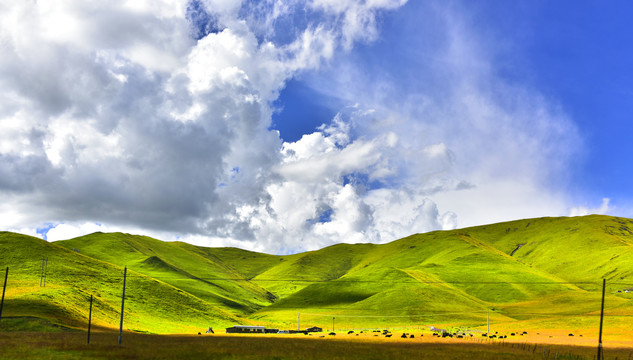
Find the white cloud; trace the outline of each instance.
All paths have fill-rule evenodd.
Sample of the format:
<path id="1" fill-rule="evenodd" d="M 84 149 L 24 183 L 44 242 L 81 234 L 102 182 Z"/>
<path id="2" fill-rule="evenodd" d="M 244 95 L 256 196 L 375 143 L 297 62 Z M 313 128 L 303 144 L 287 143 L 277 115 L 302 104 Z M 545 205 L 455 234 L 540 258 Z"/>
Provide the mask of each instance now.
<path id="1" fill-rule="evenodd" d="M 108 232 L 110 231 L 107 226 L 102 225 L 93 223 L 81 223 L 77 224 L 59 224 L 52 228 L 47 232 L 47 241 L 65 240 L 96 232 Z"/>
<path id="2" fill-rule="evenodd" d="M 600 206 L 591 208 L 586 206 L 579 206 L 571 208 L 569 212 L 569 216 L 581 216 L 593 214 L 599 214 L 603 215 L 609 213 L 612 209 L 610 205 L 610 198 L 603 198 Z"/>
<path id="3" fill-rule="evenodd" d="M 344 48 L 350 49 L 354 42 L 359 40 L 370 41 L 374 40 L 378 35 L 378 31 L 376 23 L 377 11 L 381 9 L 395 9 L 405 4 L 408 0 L 375 0 L 362 2 L 351 0 L 314 0 L 309 3 L 313 8 L 321 10 L 329 14 L 333 14 L 342 19 L 339 22 Z"/>
<path id="4" fill-rule="evenodd" d="M 183 239 L 206 244 L 238 244 L 258 250 L 292 251 L 314 245 L 294 242 L 292 237 L 309 240 L 305 233 L 315 227 L 305 220 L 316 219 L 325 207 L 355 211 L 354 220 L 336 211 L 331 218 L 349 233 L 359 230 L 365 206 L 349 185 L 342 185 L 344 172 L 372 168 L 377 179 L 387 177 L 386 165 L 377 161 L 380 142 L 394 136 L 350 142 L 345 131 L 324 126 L 320 140 L 331 149 L 333 158 L 323 157 L 319 149 L 304 148 L 312 153 L 309 160 L 321 165 L 317 179 L 334 170 L 337 176 L 324 186 L 310 181 L 298 184 L 295 179 L 302 165 L 295 159 L 292 167 L 277 132 L 270 129 L 273 103 L 287 80 L 305 69 L 316 69 L 325 61 L 331 60 L 341 48 L 349 49 L 355 41 L 376 30 L 374 19 L 382 9 L 394 9 L 393 3 L 369 3 L 344 9 L 348 16 L 357 11 L 366 21 L 354 24 L 354 32 L 338 22 L 339 12 L 321 11 L 312 23 L 290 23 L 295 9 L 308 8 L 299 2 L 252 4 L 248 2 L 209 0 L 196 3 L 166 0 L 157 2 L 137 1 L 92 2 L 78 1 L 24 2 L 1 3 L 0 34 L 3 52 L 0 62 L 0 179 L 2 228 L 36 234 L 34 229 L 48 227 L 48 239 L 68 238 L 95 231 L 125 231 L 159 236 L 167 240 Z M 187 18 L 190 5 L 214 24 L 198 24 Z M 311 197 L 303 211 L 291 206 L 304 197 Z M 282 29 L 276 23 L 283 18 L 290 26 Z M 340 162 L 331 168 L 325 161 Z"/>
<path id="5" fill-rule="evenodd" d="M 377 67 L 372 61 L 365 67 L 357 66 L 358 57 L 353 53 L 331 65 L 324 74 L 307 78 L 316 91 L 357 104 L 359 108 L 372 108 L 373 112 L 352 122 L 356 133 L 368 142 L 387 132 L 393 133 L 398 140 L 392 150 L 381 149 L 381 158 L 388 162 L 392 175 L 385 187 L 364 193 L 363 201 L 372 206 L 373 226 L 383 240 L 390 240 L 414 232 L 473 225 L 536 216 L 566 216 L 572 202 L 565 190 L 569 180 L 569 163 L 583 146 L 575 124 L 560 108 L 555 100 L 546 98 L 536 90 L 507 80 L 496 72 L 498 57 L 495 40 L 482 38 L 469 20 L 455 12 L 457 6 L 417 6 L 426 12 L 429 23 L 423 36 L 410 36 L 395 40 L 394 44 L 384 41 L 381 50 L 393 52 L 394 68 Z M 399 57 L 408 57 L 408 68 L 401 74 Z"/>
<path id="6" fill-rule="evenodd" d="M 401 63 L 380 67 L 359 61 L 353 44 L 378 40 L 382 14 L 406 4 L 401 0 L 337 1 L 323 0 L 266 2 L 203 0 L 198 10 L 214 24 L 193 30 L 186 11 L 191 1 L 128 1 L 95 3 L 82 1 L 3 3 L 0 13 L 0 156 L 1 227 L 31 233 L 49 223 L 48 239 L 62 239 L 96 231 L 124 231 L 203 245 L 230 246 L 279 253 L 318 248 L 339 242 L 387 242 L 413 233 L 535 216 L 609 212 L 608 199 L 597 209 L 571 206 L 563 190 L 568 161 L 581 145 L 575 125 L 555 103 L 527 87 L 509 82 L 495 72 L 494 42 L 478 37 L 477 30 L 450 7 L 427 6 L 428 33 L 403 36 L 388 50 L 400 56 L 413 53 L 417 63 L 407 65 L 406 77 L 399 73 Z M 334 119 L 323 119 L 324 126 L 294 142 L 283 144 L 277 131 L 271 129 L 272 105 L 288 80 L 299 74 L 318 91 L 349 103 Z"/>

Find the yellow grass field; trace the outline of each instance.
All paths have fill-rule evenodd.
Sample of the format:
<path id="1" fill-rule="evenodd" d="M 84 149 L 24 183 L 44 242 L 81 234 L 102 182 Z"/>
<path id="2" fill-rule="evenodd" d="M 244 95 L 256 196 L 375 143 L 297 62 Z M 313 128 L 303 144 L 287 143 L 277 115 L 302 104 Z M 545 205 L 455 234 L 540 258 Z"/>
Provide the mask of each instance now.
<path id="1" fill-rule="evenodd" d="M 402 332 L 394 332 L 392 337 L 386 338 L 382 333 L 368 332 L 348 334 L 343 332 L 333 336 L 326 333 L 279 335 L 228 335 L 224 334 L 202 335 L 150 335 L 124 332 L 122 346 L 118 346 L 118 332 L 97 332 L 92 334 L 91 343 L 87 344 L 87 333 L 71 331 L 54 333 L 28 332 L 0 332 L 0 359 L 228 359 L 437 359 L 441 360 L 464 359 L 595 359 L 597 340 L 591 337 L 570 336 L 560 331 L 548 331 L 520 336 L 510 336 L 506 339 L 490 339 L 476 336 L 461 338 L 438 338 L 427 332 L 409 332 L 407 338 L 401 338 Z M 633 358 L 633 341 L 622 338 L 617 341 L 613 339 L 605 340 L 604 358 L 609 360 Z"/>

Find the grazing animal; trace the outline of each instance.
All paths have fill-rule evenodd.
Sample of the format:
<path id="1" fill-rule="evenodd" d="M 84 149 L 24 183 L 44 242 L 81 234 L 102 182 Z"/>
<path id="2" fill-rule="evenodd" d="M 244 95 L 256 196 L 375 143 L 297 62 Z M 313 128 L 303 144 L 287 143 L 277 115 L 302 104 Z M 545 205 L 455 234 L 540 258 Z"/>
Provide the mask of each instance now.
<path id="1" fill-rule="evenodd" d="M 407 336 L 404 332 L 401 336 L 401 338 L 407 338 Z"/>
<path id="2" fill-rule="evenodd" d="M 412 334 L 411 333 L 410 338 L 414 338 L 414 335 Z"/>
<path id="3" fill-rule="evenodd" d="M 351 330 L 347 332 L 349 333 L 347 334 L 352 334 L 355 332 Z"/>
<path id="4" fill-rule="evenodd" d="M 385 337 L 392 337 L 392 334 L 386 334 Z"/>

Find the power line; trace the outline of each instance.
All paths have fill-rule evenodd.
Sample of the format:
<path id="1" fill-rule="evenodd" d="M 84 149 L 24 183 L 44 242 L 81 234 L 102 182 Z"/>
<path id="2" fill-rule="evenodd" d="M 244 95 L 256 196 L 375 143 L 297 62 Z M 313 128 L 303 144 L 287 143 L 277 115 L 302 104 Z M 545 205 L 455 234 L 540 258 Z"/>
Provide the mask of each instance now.
<path id="1" fill-rule="evenodd" d="M 343 318 L 343 317 L 348 318 L 401 318 L 424 317 L 432 317 L 438 315 L 455 315 L 472 314 L 472 312 L 466 312 L 444 313 L 430 313 L 432 314 L 427 313 L 423 314 L 399 315 L 352 315 L 330 314 L 326 314 L 304 313 L 302 311 L 301 315 L 314 316 L 335 316 Z"/>
<path id="2" fill-rule="evenodd" d="M 456 281 L 418 280 L 414 279 L 408 280 L 397 280 L 381 279 L 377 280 L 357 279 L 302 279 L 296 278 L 268 279 L 216 277 L 198 277 L 194 276 L 188 277 L 175 277 L 169 276 L 165 277 L 148 275 L 138 272 L 126 275 L 129 278 L 144 278 L 160 280 L 166 280 L 193 281 L 197 280 L 216 281 L 228 281 L 263 282 L 285 282 L 308 283 L 378 283 L 401 284 L 448 284 L 471 285 L 493 285 L 497 284 L 520 285 L 600 285 L 600 282 L 594 281 Z M 56 275 L 97 277 L 118 279 L 123 277 L 123 275 L 116 275 L 96 273 L 58 272 L 57 270 Z M 623 282 L 610 282 L 610 285 L 629 286 L 633 286 L 633 283 Z"/>

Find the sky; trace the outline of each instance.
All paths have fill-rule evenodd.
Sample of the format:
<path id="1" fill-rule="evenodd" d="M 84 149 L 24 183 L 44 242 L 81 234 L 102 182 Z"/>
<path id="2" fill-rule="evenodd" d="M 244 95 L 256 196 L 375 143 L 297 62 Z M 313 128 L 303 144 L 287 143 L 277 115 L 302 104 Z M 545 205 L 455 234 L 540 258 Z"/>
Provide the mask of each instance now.
<path id="1" fill-rule="evenodd" d="M 457 228 L 532 217 L 598 214 L 633 217 L 633 143 L 630 138 L 633 97 L 632 3 L 625 1 L 524 1 L 288 0 L 0 1 L 0 229 L 32 235 L 54 242 L 90 233 L 119 231 L 205 246 L 232 246 L 279 255 L 312 250 L 338 243 L 384 243 L 416 233 Z"/>

